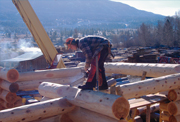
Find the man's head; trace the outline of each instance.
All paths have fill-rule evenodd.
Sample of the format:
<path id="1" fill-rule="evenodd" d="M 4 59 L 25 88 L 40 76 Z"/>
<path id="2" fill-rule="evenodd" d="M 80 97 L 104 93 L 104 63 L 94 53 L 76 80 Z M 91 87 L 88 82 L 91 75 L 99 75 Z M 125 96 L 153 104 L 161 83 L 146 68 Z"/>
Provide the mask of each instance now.
<path id="1" fill-rule="evenodd" d="M 77 50 L 77 43 L 74 38 L 70 37 L 66 39 L 65 46 L 69 49 L 73 50 Z"/>

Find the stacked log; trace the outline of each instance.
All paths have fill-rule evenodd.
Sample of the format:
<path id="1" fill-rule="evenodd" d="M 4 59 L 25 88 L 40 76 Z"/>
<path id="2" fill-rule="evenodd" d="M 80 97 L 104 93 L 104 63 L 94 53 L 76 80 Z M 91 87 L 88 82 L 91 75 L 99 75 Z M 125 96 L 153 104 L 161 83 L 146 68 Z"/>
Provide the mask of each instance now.
<path id="1" fill-rule="evenodd" d="M 116 63 L 106 63 L 105 65 L 105 69 L 106 73 L 110 73 L 123 74 L 137 76 L 142 76 L 142 75 L 144 71 L 147 72 L 147 77 L 159 77 L 172 74 L 179 73 L 180 71 L 180 65 L 178 64 L 165 64 L 149 63 L 123 63 L 120 62 Z"/>
<path id="2" fill-rule="evenodd" d="M 6 122 L 23 121 L 31 121 L 45 118 L 49 117 L 66 113 L 71 111 L 75 108 L 74 107 L 72 104 L 68 103 L 66 99 L 62 98 L 55 98 L 57 99 L 53 99 L 42 102 L 35 103 L 27 105 L 25 105 L 18 107 L 10 109 L 8 109 L 0 111 L 0 121 L 2 122 Z"/>
<path id="3" fill-rule="evenodd" d="M 136 82 L 130 83 L 123 85 L 121 85 L 117 86 L 117 94 L 123 96 L 128 99 L 133 98 L 135 98 L 140 97 L 144 95 L 156 93 L 165 91 L 169 91 L 169 90 L 178 88 L 180 85 L 180 73 L 176 73 L 178 74 L 174 74 L 160 77 L 156 78 L 153 78 Z"/>
<path id="4" fill-rule="evenodd" d="M 40 84 L 38 89 L 40 94 L 48 98 L 52 98 L 65 97 L 69 103 L 70 102 L 72 104 L 77 106 L 97 113 L 102 114 L 111 118 L 119 120 L 121 119 L 125 119 L 129 113 L 129 102 L 123 97 L 116 95 L 108 94 L 100 92 L 89 90 L 81 90 L 75 87 L 71 87 L 68 85 L 63 85 L 54 83 L 44 82 Z"/>
<path id="5" fill-rule="evenodd" d="M 19 72 L 15 69 L 6 69 L 1 67 L 0 70 L 0 106 L 3 106 L 1 107 L 0 108 L 1 110 L 14 107 L 14 103 L 17 101 L 17 97 L 16 93 L 19 89 L 19 87 L 17 83 L 15 83 L 19 77 Z"/>
<path id="6" fill-rule="evenodd" d="M 180 106 L 180 89 L 178 88 L 174 89 L 169 90 L 168 95 L 169 96 L 167 96 L 170 102 L 169 102 L 167 106 L 167 110 L 169 114 L 169 122 L 180 122 L 180 108 L 179 110 Z"/>
<path id="7" fill-rule="evenodd" d="M 84 78 L 84 74 L 81 69 L 82 68 L 70 68 L 54 69 L 40 70 L 28 72 L 24 72 L 20 73 L 15 69 L 10 69 L 0 68 L 0 89 L 1 87 L 0 98 L 5 102 L 2 102 L 3 106 L 3 107 L 0 108 L 7 108 L 20 106 L 26 103 L 25 101 L 23 102 L 22 103 L 22 98 L 19 97 L 15 94 L 19 91 L 26 91 L 37 90 L 40 83 L 45 82 L 43 81 L 50 82 L 59 83 L 61 84 L 76 85 L 83 82 L 85 80 Z"/>

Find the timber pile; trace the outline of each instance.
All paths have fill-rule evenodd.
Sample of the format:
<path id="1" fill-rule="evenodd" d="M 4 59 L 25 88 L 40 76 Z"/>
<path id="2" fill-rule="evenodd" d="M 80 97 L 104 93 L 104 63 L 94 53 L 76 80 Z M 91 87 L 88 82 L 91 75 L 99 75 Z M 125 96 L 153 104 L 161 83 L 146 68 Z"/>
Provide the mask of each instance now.
<path id="1" fill-rule="evenodd" d="M 1 67 L 0 70 L 0 110 L 16 107 L 22 105 L 22 99 L 16 95 L 16 93 L 19 89 L 19 87 L 17 83 L 14 83 L 17 79 L 19 75 L 18 71 L 14 69 L 12 69 L 8 70 Z"/>
<path id="2" fill-rule="evenodd" d="M 76 120 L 79 122 L 88 121 L 86 122 L 103 121 L 103 122 L 110 121 L 114 122 L 119 121 L 126 121 L 120 119 L 125 119 L 129 121 L 130 119 L 135 120 L 142 115 L 146 115 L 146 122 L 150 122 L 150 113 L 153 113 L 163 107 L 163 102 L 169 98 L 164 95 L 158 94 L 160 93 L 169 91 L 170 95 L 170 91 L 178 89 L 180 85 L 180 65 L 176 64 L 161 64 L 129 63 L 106 63 L 105 66 L 106 73 L 110 75 L 108 82 L 109 89 L 102 91 L 94 91 L 88 90 L 82 91 L 75 86 L 81 84 L 84 80 L 84 74 L 81 66 L 85 65 L 81 63 L 75 68 L 70 68 L 54 69 L 20 73 L 18 75 L 18 79 L 8 84 L 17 84 L 20 90 L 24 91 L 33 90 L 38 90 L 39 94 L 43 97 L 40 102 L 33 103 L 28 105 L 25 105 L 10 109 L 0 111 L 0 121 L 34 121 L 55 120 L 68 122 L 72 122 Z M 175 108 L 172 110 L 164 109 L 160 109 L 161 112 L 160 119 L 165 120 L 167 113 L 171 113 L 169 117 L 178 119 L 179 113 L 178 106 L 180 102 L 178 102 L 179 96 L 173 97 L 177 95 L 171 95 L 173 99 L 174 97 L 178 101 L 172 101 L 168 103 L 169 108 Z M 122 81 L 123 78 L 117 79 L 125 75 L 140 76 L 142 77 L 140 81 L 132 82 L 123 82 L 119 83 L 118 81 Z M 5 81 L 8 79 L 7 75 L 0 75 L 0 79 L 6 79 L 2 81 Z M 2 86 L 7 89 L 10 88 L 2 82 Z M 144 79 L 147 77 L 153 77 L 149 79 Z M 10 118 L 6 118 L 6 116 L 11 116 Z M 115 74 L 119 74 L 119 76 Z M 33 120 L 32 115 L 34 118 Z"/>
<path id="3" fill-rule="evenodd" d="M 40 83 L 45 82 L 43 81 L 50 82 L 63 84 L 67 84 L 73 86 L 83 82 L 84 80 L 84 74 L 80 68 L 74 68 L 58 69 L 40 70 L 28 72 L 24 72 L 20 73 L 15 69 L 10 69 L 0 68 L 0 100 L 2 105 L 0 107 L 1 111 L 3 109 L 11 108 L 25 104 L 26 100 L 31 99 L 31 102 L 38 102 L 42 97 L 36 93 L 33 93 L 34 90 L 37 90 Z M 25 91 L 26 91 L 31 94 L 28 95 L 27 93 L 23 94 L 24 92 Z M 24 98 L 25 96 L 25 101 L 21 98 Z M 35 100 L 33 101 L 32 101 L 32 97 Z"/>

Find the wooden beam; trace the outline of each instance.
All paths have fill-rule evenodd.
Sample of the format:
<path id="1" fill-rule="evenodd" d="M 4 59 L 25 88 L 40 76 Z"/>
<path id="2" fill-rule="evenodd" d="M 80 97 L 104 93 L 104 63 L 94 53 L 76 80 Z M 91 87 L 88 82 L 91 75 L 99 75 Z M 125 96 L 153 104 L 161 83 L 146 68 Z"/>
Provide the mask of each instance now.
<path id="1" fill-rule="evenodd" d="M 169 91 L 169 90 L 178 88 L 180 84 L 180 73 L 176 73 L 178 74 L 174 74 L 160 77 L 156 78 L 153 78 L 136 82 L 126 84 L 117 86 L 117 94 L 123 96 L 128 99 L 133 98 L 139 97 L 144 95 L 156 93 L 165 91 Z"/>
<path id="2" fill-rule="evenodd" d="M 16 82 L 18 80 L 19 76 L 19 72 L 15 69 L 6 69 L 2 67 L 0 67 L 0 79 L 3 79 L 10 82 Z"/>
<path id="3" fill-rule="evenodd" d="M 69 102 L 77 106 L 91 110 L 96 112 L 99 113 L 118 119 L 121 118 L 126 118 L 129 112 L 129 104 L 127 100 L 123 97 L 116 95 L 108 94 L 100 92 L 89 90 L 81 90 L 77 88 L 73 87 L 69 87 L 68 85 L 63 85 L 52 83 L 46 82 L 44 82 L 40 84 L 38 90 L 41 95 L 46 97 L 53 98 L 62 97 L 66 97 Z"/>
<path id="4" fill-rule="evenodd" d="M 8 109 L 0 111 L 0 121 L 5 122 L 25 121 L 30 121 L 42 119 L 48 117 L 49 117 L 66 113 L 71 111 L 75 108 L 74 107 L 72 104 L 68 103 L 66 99 L 62 98 L 58 98 L 54 99 L 45 101 L 22 106 L 10 109 Z"/>

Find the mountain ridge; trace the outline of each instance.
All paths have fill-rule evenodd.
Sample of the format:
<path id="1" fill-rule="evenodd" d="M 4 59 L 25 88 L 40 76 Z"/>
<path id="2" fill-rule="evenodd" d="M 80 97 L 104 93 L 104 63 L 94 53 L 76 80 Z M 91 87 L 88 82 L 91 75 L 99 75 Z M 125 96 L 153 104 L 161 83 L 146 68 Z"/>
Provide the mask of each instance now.
<path id="1" fill-rule="evenodd" d="M 106 0 L 29 0 L 29 1 L 38 17 L 45 28 L 60 27 L 70 27 L 74 28 L 83 26 L 87 26 L 90 27 L 94 25 L 96 27 L 102 27 L 105 25 L 109 26 L 113 24 L 114 25 L 118 25 L 119 22 L 119 28 L 127 28 L 126 24 L 127 25 L 129 25 L 128 28 L 134 28 L 139 26 L 142 22 L 151 24 L 156 25 L 158 20 L 163 20 L 166 16 L 150 13 L 152 12 L 147 12 L 143 10 L 139 10 L 123 3 Z M 8 26 L 8 24 L 15 26 L 24 26 L 22 23 L 22 19 L 17 10 L 12 2 L 13 1 L 5 0 L 0 0 L 0 8 L 2 8 L 0 12 L 0 26 Z"/>

